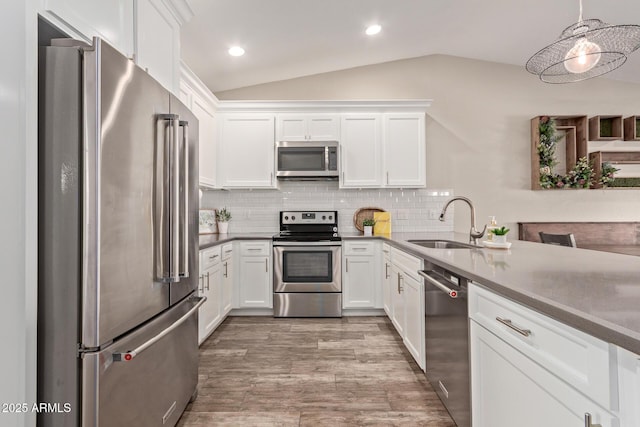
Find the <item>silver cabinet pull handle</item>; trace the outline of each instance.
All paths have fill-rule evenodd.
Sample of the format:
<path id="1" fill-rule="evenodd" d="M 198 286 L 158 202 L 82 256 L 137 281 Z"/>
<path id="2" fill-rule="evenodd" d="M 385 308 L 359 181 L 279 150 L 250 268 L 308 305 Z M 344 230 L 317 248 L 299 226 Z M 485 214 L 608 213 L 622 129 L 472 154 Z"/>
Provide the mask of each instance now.
<path id="1" fill-rule="evenodd" d="M 189 311 L 160 333 L 133 350 L 121 353 L 122 352 L 113 353 L 113 361 L 115 362 L 130 361 L 145 350 L 163 338 L 182 324 L 198 310 L 207 299 L 206 297 L 193 298 L 198 301 Z"/>
<path id="2" fill-rule="evenodd" d="M 219 256 L 216 254 L 209 257 L 210 260 L 217 258 Z"/>
<path id="3" fill-rule="evenodd" d="M 207 285 L 206 290 L 209 291 L 210 289 L 210 272 L 207 272 L 207 276 L 206 274 L 207 280 Z"/>
<path id="4" fill-rule="evenodd" d="M 225 269 L 224 276 L 226 279 L 228 276 L 228 262 L 225 262 L 224 265 Z"/>
<path id="5" fill-rule="evenodd" d="M 585 427 L 602 427 L 602 425 L 600 424 L 593 424 L 592 421 L 592 417 L 590 413 L 585 413 Z"/>
<path id="6" fill-rule="evenodd" d="M 510 319 L 505 319 L 500 317 L 496 317 L 496 320 L 520 334 L 526 337 L 530 336 L 531 335 L 531 331 L 527 329 L 523 329 L 518 327 L 514 325 Z"/>
<path id="7" fill-rule="evenodd" d="M 268 258 L 265 258 L 265 272 L 269 273 L 267 272 L 269 272 L 268 265 Z"/>
<path id="8" fill-rule="evenodd" d="M 387 263 L 385 263 L 385 279 L 388 279 L 390 277 L 389 274 L 389 264 Z"/>
<path id="9" fill-rule="evenodd" d="M 347 272 L 347 274 L 349 270 L 348 266 L 349 268 L 349 258 L 346 258 L 345 261 L 346 265 L 345 268 L 345 272 Z"/>
<path id="10" fill-rule="evenodd" d="M 457 291 L 448 287 L 429 275 L 426 271 L 418 271 L 418 274 L 425 279 L 430 283 L 449 295 L 449 297 L 454 298 L 458 298 L 459 295 Z"/>
<path id="11" fill-rule="evenodd" d="M 399 293 L 402 293 L 404 289 L 404 286 L 403 288 L 402 283 L 404 283 L 404 277 L 401 275 L 399 275 Z"/>
<path id="12" fill-rule="evenodd" d="M 398 272 L 397 277 L 397 291 L 399 295 L 400 293 L 400 275 Z"/>

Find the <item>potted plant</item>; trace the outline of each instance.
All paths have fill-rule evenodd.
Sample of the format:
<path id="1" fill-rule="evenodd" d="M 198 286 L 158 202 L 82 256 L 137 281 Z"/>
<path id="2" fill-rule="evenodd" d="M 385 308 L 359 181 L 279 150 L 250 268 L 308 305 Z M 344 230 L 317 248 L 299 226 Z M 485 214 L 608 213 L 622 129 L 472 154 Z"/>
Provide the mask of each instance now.
<path id="1" fill-rule="evenodd" d="M 507 243 L 506 239 L 507 235 L 510 230 L 504 226 L 501 226 L 503 227 L 493 229 L 492 231 L 493 237 L 491 242 L 499 244 L 503 244 Z"/>
<path id="2" fill-rule="evenodd" d="M 363 225 L 364 231 L 364 235 L 367 236 L 372 236 L 373 232 L 373 226 L 375 225 L 376 221 L 373 219 L 364 219 L 362 223 Z"/>
<path id="3" fill-rule="evenodd" d="M 232 216 L 230 212 L 225 207 L 216 211 L 216 216 L 218 231 L 219 234 L 227 234 L 228 230 L 228 223 Z"/>

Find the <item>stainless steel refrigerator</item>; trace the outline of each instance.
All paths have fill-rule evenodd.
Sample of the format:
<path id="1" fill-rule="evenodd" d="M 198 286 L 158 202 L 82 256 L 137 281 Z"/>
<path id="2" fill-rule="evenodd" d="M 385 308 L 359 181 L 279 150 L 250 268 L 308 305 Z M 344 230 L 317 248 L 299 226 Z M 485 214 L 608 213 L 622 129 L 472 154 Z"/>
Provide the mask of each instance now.
<path id="1" fill-rule="evenodd" d="M 198 276 L 198 122 L 189 110 L 149 75 L 102 40 L 95 38 L 91 46 L 67 39 L 52 42 L 52 46 L 41 48 L 39 59 L 39 179 L 38 401 L 56 404 L 63 409 L 38 414 L 38 426 L 174 426 L 196 390 L 198 358 L 197 311 L 203 300 L 195 296 Z"/>

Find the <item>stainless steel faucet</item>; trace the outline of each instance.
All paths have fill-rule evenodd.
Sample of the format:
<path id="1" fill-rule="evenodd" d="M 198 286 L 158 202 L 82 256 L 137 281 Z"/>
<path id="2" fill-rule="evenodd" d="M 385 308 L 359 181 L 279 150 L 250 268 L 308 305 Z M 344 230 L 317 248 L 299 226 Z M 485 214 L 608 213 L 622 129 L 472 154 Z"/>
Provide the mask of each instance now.
<path id="1" fill-rule="evenodd" d="M 477 245 L 479 244 L 478 240 L 483 236 L 486 230 L 487 226 L 485 223 L 483 230 L 479 232 L 476 228 L 475 217 L 475 209 L 470 199 L 462 196 L 458 196 L 452 198 L 446 202 L 439 217 L 440 222 L 445 220 L 445 214 L 448 207 L 451 203 L 457 200 L 460 200 L 465 202 L 469 205 L 471 213 L 471 224 L 470 235 L 469 242 Z"/>

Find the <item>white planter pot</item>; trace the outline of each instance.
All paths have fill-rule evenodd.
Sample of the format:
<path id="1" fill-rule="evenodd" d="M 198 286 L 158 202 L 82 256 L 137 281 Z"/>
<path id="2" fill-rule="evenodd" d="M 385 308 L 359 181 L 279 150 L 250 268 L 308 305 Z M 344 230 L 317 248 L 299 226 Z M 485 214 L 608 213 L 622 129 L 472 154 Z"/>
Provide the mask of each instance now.
<path id="1" fill-rule="evenodd" d="M 493 243 L 502 244 L 506 243 L 507 241 L 507 236 L 505 235 L 495 235 L 494 233 L 492 240 Z"/>
<path id="2" fill-rule="evenodd" d="M 363 226 L 364 230 L 364 235 L 367 236 L 372 236 L 373 234 L 373 226 Z"/>
<path id="3" fill-rule="evenodd" d="M 219 234 L 227 234 L 228 230 L 228 227 L 229 223 L 227 222 L 218 222 L 217 225 Z"/>

